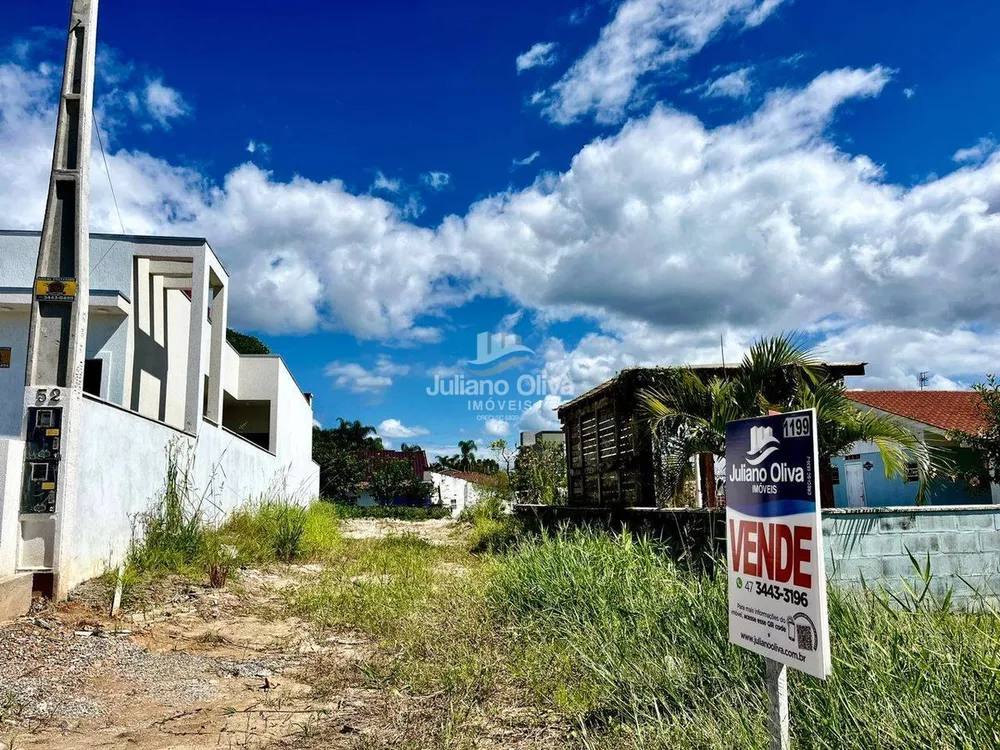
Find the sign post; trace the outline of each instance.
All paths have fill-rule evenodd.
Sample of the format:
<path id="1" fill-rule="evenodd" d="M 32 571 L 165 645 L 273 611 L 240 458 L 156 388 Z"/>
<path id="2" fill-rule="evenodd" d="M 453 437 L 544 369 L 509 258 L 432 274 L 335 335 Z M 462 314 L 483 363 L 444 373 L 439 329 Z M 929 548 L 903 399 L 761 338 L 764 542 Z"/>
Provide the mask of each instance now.
<path id="1" fill-rule="evenodd" d="M 729 631 L 730 642 L 766 657 L 769 723 L 772 750 L 787 750 L 790 746 L 788 713 L 787 666 L 823 679 L 830 675 L 831 667 L 819 493 L 818 444 L 815 409 L 731 422 L 726 427 L 726 470 Z"/>

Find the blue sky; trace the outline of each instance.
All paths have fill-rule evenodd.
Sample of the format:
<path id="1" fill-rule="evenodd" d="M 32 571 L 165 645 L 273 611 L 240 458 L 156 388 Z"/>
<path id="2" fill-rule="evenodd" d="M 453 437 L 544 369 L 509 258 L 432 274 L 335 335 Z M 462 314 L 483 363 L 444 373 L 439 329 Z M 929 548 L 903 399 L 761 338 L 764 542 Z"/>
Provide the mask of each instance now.
<path id="1" fill-rule="evenodd" d="M 1000 48 L 990 37 L 1000 20 L 996 3 L 808 3 L 801 0 L 644 0 L 489 4 L 432 2 L 385 4 L 297 3 L 173 3 L 168 14 L 153 4 L 103 0 L 96 107 L 128 232 L 205 235 L 234 275 L 234 323 L 258 334 L 285 358 L 302 387 L 316 394 L 316 417 L 326 425 L 341 416 L 380 425 L 389 442 L 418 441 L 434 454 L 464 438 L 489 439 L 552 424 L 559 394 L 493 412 L 470 410 L 466 399 L 429 397 L 433 373 L 459 373 L 481 331 L 512 331 L 537 353 L 530 361 L 498 378 L 543 373 L 561 393 L 580 392 L 631 364 L 718 360 L 720 335 L 733 358 L 756 336 L 794 328 L 805 331 L 829 358 L 871 361 L 865 387 L 915 387 L 918 371 L 932 371 L 936 387 L 961 387 L 994 369 L 1000 349 L 995 288 L 1000 280 L 1000 159 L 996 155 Z M 37 227 L 41 215 L 66 14 L 64 3 L 24 3 L 4 8 L 0 36 L 0 219 L 5 227 Z M 93 229 L 119 231 L 103 165 L 94 164 Z"/>

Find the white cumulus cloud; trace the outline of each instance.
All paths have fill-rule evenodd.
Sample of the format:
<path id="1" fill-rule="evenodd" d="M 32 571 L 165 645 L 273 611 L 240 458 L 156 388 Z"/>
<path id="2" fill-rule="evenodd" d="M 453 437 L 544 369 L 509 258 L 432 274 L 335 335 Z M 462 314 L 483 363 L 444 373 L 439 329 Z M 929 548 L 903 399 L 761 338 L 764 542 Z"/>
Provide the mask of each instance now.
<path id="1" fill-rule="evenodd" d="M 1000 311 L 995 282 L 1000 273 L 1000 161 L 983 147 L 953 172 L 912 186 L 892 183 L 873 159 L 832 142 L 826 131 L 843 103 L 879 95 L 890 78 L 886 69 L 877 67 L 824 72 L 803 88 L 769 92 L 755 113 L 711 128 L 691 114 L 661 107 L 584 146 L 561 173 L 545 173 L 524 189 L 497 192 L 433 227 L 417 227 L 390 201 L 350 190 L 339 180 L 280 179 L 250 163 L 235 167 L 218 183 L 199 171 L 111 141 L 108 156 L 125 225 L 135 233 L 207 236 L 230 270 L 233 324 L 267 332 L 306 333 L 322 329 L 344 330 L 360 338 L 413 344 L 441 340 L 442 330 L 428 322 L 476 297 L 496 297 L 545 320 L 581 319 L 592 331 L 571 345 L 550 340 L 543 349 L 547 369 L 584 388 L 633 363 L 717 360 L 719 333 L 725 334 L 728 358 L 760 334 L 801 327 L 848 358 L 852 349 L 871 361 L 872 383 L 905 383 L 918 370 L 929 370 L 949 382 L 962 383 L 988 369 L 989 360 L 962 351 L 994 352 Z M 60 69 L 0 62 L 0 227 L 36 229 L 41 221 L 51 156 Z M 336 386 L 360 393 L 384 392 L 403 367 L 388 360 L 379 364 L 332 362 L 327 372 Z M 116 231 L 119 225 L 99 154 L 92 162 L 91 227 L 96 231 Z"/>
<path id="2" fill-rule="evenodd" d="M 380 437 L 406 439 L 429 434 L 428 430 L 422 427 L 415 426 L 409 427 L 403 424 L 399 419 L 391 418 L 381 421 L 376 429 Z"/>
<path id="3" fill-rule="evenodd" d="M 726 74 L 695 89 L 703 98 L 734 98 L 738 99 L 746 97 L 750 92 L 751 87 L 750 76 L 752 68 L 746 67 Z"/>
<path id="4" fill-rule="evenodd" d="M 501 437 L 510 433 L 510 426 L 508 422 L 503 419 L 487 419 L 484 425 L 484 430 L 487 435 L 497 437 Z"/>
<path id="5" fill-rule="evenodd" d="M 537 67 L 545 67 L 553 65 L 557 60 L 554 50 L 557 45 L 553 42 L 539 43 L 533 45 L 528 51 L 517 56 L 516 61 L 517 72 L 520 73 L 526 70 Z"/>
<path id="6" fill-rule="evenodd" d="M 534 162 L 540 155 L 540 151 L 536 150 L 528 156 L 522 159 L 512 159 L 512 170 L 523 166 L 527 166 Z"/>
<path id="7" fill-rule="evenodd" d="M 957 150 L 952 157 L 955 162 L 962 163 L 978 163 L 983 161 L 993 153 L 1000 145 L 997 141 L 990 137 L 982 137 L 973 146 Z"/>
<path id="8" fill-rule="evenodd" d="M 409 366 L 395 363 L 387 356 L 381 355 L 376 360 L 375 367 L 367 368 L 359 363 L 334 361 L 328 364 L 324 370 L 325 375 L 333 380 L 334 387 L 355 393 L 380 394 L 393 385 L 393 377 L 406 376 L 409 372 Z"/>
<path id="9" fill-rule="evenodd" d="M 165 129 L 169 129 L 172 120 L 190 114 L 190 107 L 178 91 L 164 84 L 160 78 L 147 81 L 144 93 L 144 100 L 146 108 L 156 123 Z"/>
<path id="10" fill-rule="evenodd" d="M 451 177 L 449 173 L 441 171 L 431 171 L 421 175 L 421 181 L 431 189 L 437 191 L 444 189 L 450 183 Z"/>
<path id="11" fill-rule="evenodd" d="M 779 0 L 626 0 L 618 8 L 612 21 L 602 29 L 598 41 L 537 101 L 544 102 L 544 114 L 555 123 L 566 124 L 592 113 L 599 122 L 614 122 L 620 120 L 639 89 L 641 79 L 650 72 L 675 65 L 698 53 L 721 29 L 731 24 L 757 26 L 781 4 Z"/>

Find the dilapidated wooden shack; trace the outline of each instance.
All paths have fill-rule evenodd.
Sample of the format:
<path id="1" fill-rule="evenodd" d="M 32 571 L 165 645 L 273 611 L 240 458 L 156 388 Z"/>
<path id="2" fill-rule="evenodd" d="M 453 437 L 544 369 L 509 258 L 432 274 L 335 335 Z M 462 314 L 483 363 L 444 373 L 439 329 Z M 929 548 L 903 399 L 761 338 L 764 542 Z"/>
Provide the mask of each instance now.
<path id="1" fill-rule="evenodd" d="M 568 505 L 579 507 L 651 507 L 665 504 L 668 500 L 657 479 L 658 466 L 653 437 L 639 409 L 638 393 L 645 387 L 655 384 L 659 376 L 671 368 L 630 368 L 559 407 L 557 411 L 566 439 Z M 826 371 L 834 377 L 865 374 L 865 363 L 861 362 L 825 363 Z M 700 473 L 703 480 L 701 495 L 710 506 L 714 495 L 714 480 L 710 481 L 712 457 L 706 455 Z M 711 364 L 688 366 L 706 381 L 736 367 Z"/>

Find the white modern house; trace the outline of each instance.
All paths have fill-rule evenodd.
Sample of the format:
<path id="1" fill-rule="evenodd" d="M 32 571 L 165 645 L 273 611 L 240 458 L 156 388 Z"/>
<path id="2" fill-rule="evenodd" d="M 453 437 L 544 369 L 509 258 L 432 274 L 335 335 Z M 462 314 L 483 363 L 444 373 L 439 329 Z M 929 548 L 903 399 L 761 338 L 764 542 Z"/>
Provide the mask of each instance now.
<path id="1" fill-rule="evenodd" d="M 129 543 L 136 514 L 146 509 L 164 486 L 168 447 L 185 452 L 194 462 L 192 478 L 208 509 L 219 516 L 252 498 L 277 495 L 306 502 L 318 494 L 318 467 L 311 458 L 313 416 L 310 395 L 303 393 L 278 355 L 240 356 L 226 341 L 229 275 L 205 239 L 96 234 L 90 236 L 90 284 L 82 405 L 74 469 L 76 489 L 72 506 L 53 509 L 58 476 L 47 476 L 58 463 L 33 462 L 41 444 L 48 452 L 58 451 L 59 424 L 52 424 L 52 410 L 25 401 L 25 377 L 30 318 L 40 237 L 38 232 L 0 231 L 0 580 L 24 570 L 56 575 L 61 592 L 121 559 Z"/>

